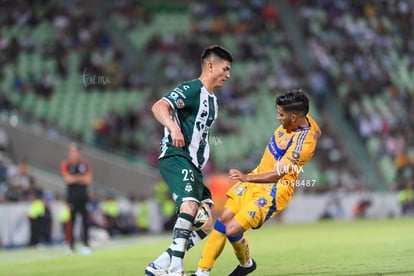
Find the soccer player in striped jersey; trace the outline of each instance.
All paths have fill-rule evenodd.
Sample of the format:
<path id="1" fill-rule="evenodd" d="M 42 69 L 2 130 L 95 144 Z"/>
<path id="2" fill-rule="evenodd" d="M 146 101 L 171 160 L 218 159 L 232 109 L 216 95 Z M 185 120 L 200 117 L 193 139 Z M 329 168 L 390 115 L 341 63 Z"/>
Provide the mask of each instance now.
<path id="1" fill-rule="evenodd" d="M 277 118 L 281 124 L 275 131 L 266 147 L 259 165 L 247 175 L 236 169 L 229 170 L 229 179 L 239 180 L 227 193 L 228 198 L 223 211 L 215 223 L 214 228 L 203 250 L 202 256 L 199 262 L 197 271 L 193 276 L 205 276 L 209 274 L 216 260 L 222 251 L 227 238 L 232 245 L 236 256 L 240 264 L 228 275 L 235 276 L 247 275 L 256 269 L 256 263 L 250 256 L 249 247 L 245 231 L 251 228 L 256 229 L 262 226 L 264 222 L 273 217 L 286 207 L 294 194 L 294 189 L 298 183 L 298 178 L 303 166 L 313 155 L 321 132 L 315 121 L 307 114 L 309 109 L 309 101 L 303 90 L 293 90 L 279 94 L 276 99 Z"/>
<path id="2" fill-rule="evenodd" d="M 192 231 L 192 227 L 199 205 L 203 204 L 207 209 L 211 219 L 211 208 L 213 203 L 210 190 L 204 185 L 202 171 L 209 157 L 209 132 L 217 116 L 218 109 L 216 97 L 213 92 L 222 86 L 230 77 L 230 71 L 233 58 L 229 51 L 217 44 L 204 49 L 201 58 L 201 73 L 200 78 L 181 83 L 153 105 L 152 111 L 156 120 L 165 127 L 165 134 L 160 146 L 159 166 L 160 172 L 168 186 L 175 202 L 178 215 L 173 231 L 173 240 L 169 248 L 159 256 L 156 260 L 149 264 L 145 271 L 146 275 L 184 275 L 183 262 L 185 251 L 210 233 L 213 225 L 212 219 L 200 230 Z"/>

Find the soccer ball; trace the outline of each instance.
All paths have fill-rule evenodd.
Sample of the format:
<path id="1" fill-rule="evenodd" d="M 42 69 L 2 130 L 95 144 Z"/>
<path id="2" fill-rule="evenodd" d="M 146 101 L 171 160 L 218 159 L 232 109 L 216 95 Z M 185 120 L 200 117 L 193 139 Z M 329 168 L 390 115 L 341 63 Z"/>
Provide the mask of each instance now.
<path id="1" fill-rule="evenodd" d="M 198 210 L 193 223 L 193 230 L 198 230 L 204 226 L 207 222 L 209 217 L 207 209 L 202 205 L 199 205 Z"/>

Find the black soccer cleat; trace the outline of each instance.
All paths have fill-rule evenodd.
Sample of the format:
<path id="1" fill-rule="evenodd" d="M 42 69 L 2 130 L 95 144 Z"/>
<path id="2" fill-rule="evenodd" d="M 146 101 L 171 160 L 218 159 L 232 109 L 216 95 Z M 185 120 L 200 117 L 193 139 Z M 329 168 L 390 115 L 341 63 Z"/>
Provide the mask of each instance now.
<path id="1" fill-rule="evenodd" d="M 256 263 L 252 258 L 252 263 L 253 263 L 251 267 L 243 267 L 239 265 L 228 275 L 230 276 L 244 276 L 249 274 L 255 270 L 257 266 L 256 267 Z"/>

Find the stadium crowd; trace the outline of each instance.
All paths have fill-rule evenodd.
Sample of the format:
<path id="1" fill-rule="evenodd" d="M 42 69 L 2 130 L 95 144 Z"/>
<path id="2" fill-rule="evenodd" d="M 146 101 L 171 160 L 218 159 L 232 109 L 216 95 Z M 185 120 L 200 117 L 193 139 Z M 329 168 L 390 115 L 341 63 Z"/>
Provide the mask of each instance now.
<path id="1" fill-rule="evenodd" d="M 163 36 L 157 33 L 152 36 L 144 46 L 145 56 L 156 61 L 156 72 L 165 72 L 165 87 L 185 78 L 192 76 L 198 67 L 198 50 L 214 36 L 215 41 L 226 42 L 234 46 L 231 48 L 236 61 L 235 66 L 249 67 L 241 73 L 234 73 L 231 83 L 221 89 L 219 97 L 220 104 L 226 107 L 221 109 L 220 118 L 215 130 L 216 135 L 234 135 L 240 132 L 240 126 L 235 117 L 240 116 L 255 116 L 258 106 L 254 103 L 255 94 L 260 93 L 263 82 L 266 87 L 264 93 L 269 94 L 269 99 L 273 99 L 270 91 L 281 91 L 298 86 L 307 88 L 316 102 L 317 112 L 323 113 L 323 94 L 327 79 L 326 73 L 322 70 L 316 70 L 307 75 L 304 66 L 295 55 L 288 33 L 281 24 L 276 7 L 272 3 L 251 1 L 244 2 L 232 1 L 224 3 L 217 1 L 210 1 L 206 3 L 193 3 L 190 7 L 190 30 L 189 34 L 171 33 Z M 346 157 L 325 119 L 321 116 L 321 123 L 324 133 L 321 143 L 321 148 L 317 157 L 322 167 L 329 168 L 326 175 L 320 178 L 321 185 L 313 191 L 324 191 L 336 188 L 347 190 L 366 189 L 359 172 L 354 170 L 349 171 L 338 164 L 348 163 Z M 251 159 L 257 158 L 254 154 L 237 158 L 248 164 L 255 163 Z M 154 145 L 152 160 L 155 160 L 158 145 Z M 177 55 L 180 51 L 185 51 L 186 55 Z M 176 70 L 184 66 L 187 70 Z M 161 90 L 153 93 L 161 93 L 166 92 Z M 156 58 L 163 55 L 163 59 Z M 235 14 L 234 10 L 241 11 Z M 249 167 L 242 164 L 241 167 Z M 272 51 L 278 49 L 277 53 Z M 224 170 L 228 168 L 218 168 Z"/>
<path id="2" fill-rule="evenodd" d="M 337 92 L 337 97 L 341 103 L 347 120 L 351 123 L 365 145 L 371 151 L 373 161 L 381 166 L 379 161 L 385 157 L 390 157 L 393 163 L 385 165 L 393 168 L 380 167 L 385 174 L 396 171 L 389 188 L 398 189 L 403 189 L 414 182 L 414 134 L 413 130 L 414 122 L 414 87 L 406 81 L 404 74 L 412 72 L 414 61 L 414 45 L 411 38 L 411 32 L 414 22 L 413 5 L 411 1 L 380 1 L 375 3 L 368 1 L 357 2 L 341 1 L 308 1 L 295 4 L 307 41 L 312 56 L 316 62 L 319 69 L 325 73 L 332 90 Z"/>
<path id="3" fill-rule="evenodd" d="M 18 1 L 9 7 L 11 11 L 1 20 L 4 28 L 22 27 L 28 34 L 20 37 L 1 35 L 0 46 L 5 51 L 0 60 L 1 64 L 14 64 L 19 62 L 19 55 L 24 52 L 41 53 L 44 60 L 54 60 L 56 71 L 43 69 L 23 75 L 16 71 L 11 89 L 19 93 L 30 93 L 41 84 L 51 88 L 46 97 L 53 97 L 53 80 L 68 78 L 73 72 L 68 72 L 69 54 L 75 52 L 81 57 L 76 72 L 77 76 L 82 75 L 86 68 L 89 75 L 108 76 L 110 84 L 97 83 L 84 87 L 85 93 L 92 90 L 110 94 L 119 87 L 128 88 L 132 93 L 140 86 L 149 86 L 152 95 L 132 109 L 120 111 L 112 111 L 97 120 L 90 130 L 94 132 L 95 146 L 114 152 L 127 152 L 131 155 L 145 156 L 148 163 L 157 165 L 158 142 L 162 133 L 148 116 L 147 109 L 155 99 L 168 90 L 173 83 L 191 76 L 198 70 L 198 50 L 213 39 L 229 47 L 238 63 L 245 67 L 242 72 L 235 72 L 231 82 L 220 91 L 221 117 L 215 130 L 217 136 L 237 135 L 240 131 L 240 123 L 237 117 L 254 117 L 258 107 L 254 101 L 255 94 L 265 86 L 266 93 L 301 86 L 308 90 L 316 103 L 324 133 L 316 159 L 325 172 L 321 177 L 320 190 L 324 191 L 342 187 L 346 190 L 365 189 L 360 171 L 348 169 L 349 161 L 337 141 L 335 132 L 327 122 L 324 113 L 324 87 L 329 86 L 337 95 L 349 120 L 367 144 L 372 137 L 380 137 L 380 143 L 375 147 L 376 156 L 392 156 L 399 176 L 412 176 L 412 160 L 406 154 L 412 152 L 412 130 L 408 126 L 412 126 L 412 90 L 397 84 L 391 72 L 397 64 L 392 59 L 392 51 L 397 51 L 397 56 L 404 57 L 412 63 L 411 51 L 405 22 L 411 22 L 409 3 L 405 1 L 390 2 L 374 5 L 367 2 L 361 3 L 310 1 L 304 3 L 288 1 L 295 10 L 308 43 L 311 55 L 318 65 L 309 73 L 296 55 L 287 30 L 282 26 L 276 6 L 268 1 L 240 1 L 193 3 L 189 6 L 190 18 L 190 31 L 186 33 L 152 34 L 139 50 L 149 66 L 144 71 L 141 65 L 132 69 L 128 67 L 123 49 L 116 48 L 107 31 L 101 27 L 97 19 L 81 5 L 65 3 L 72 6 L 59 6 L 47 1 L 41 4 L 28 1 Z M 115 5 L 107 17 L 122 16 L 128 23 L 124 28 L 125 36 L 153 23 L 152 14 L 135 1 L 124 1 Z M 375 105 L 372 111 L 361 112 L 364 94 L 374 98 L 384 94 L 391 107 L 384 110 Z M 40 42 L 29 31 L 40 24 L 49 24 L 52 28 L 46 39 Z M 24 114 L 24 110 L 2 93 L 0 103 L 3 111 L 18 109 Z M 52 129 L 81 140 L 83 136 L 55 126 L 52 122 L 46 121 L 46 130 Z M 151 137 L 145 141 L 136 138 L 136 133 L 150 133 Z M 388 54 L 379 54 L 380 49 Z M 40 88 L 41 93 L 49 89 Z"/>
<path id="4" fill-rule="evenodd" d="M 7 26 L 24 26 L 29 30 L 41 23 L 53 26 L 51 34 L 40 44 L 33 36 L 28 44 L 21 39 L 11 38 L 19 47 L 14 56 L 16 60 L 20 53 L 26 51 L 40 52 L 45 60 L 54 59 L 57 75 L 54 71 L 38 70 L 46 75 L 45 79 L 68 78 L 68 55 L 76 51 L 81 57 L 76 74 L 83 74 L 86 68 L 89 75 L 107 76 L 110 80 L 110 84 L 95 83 L 85 87 L 85 94 L 89 90 L 101 90 L 110 93 L 119 86 L 131 89 L 131 93 L 142 84 L 151 88 L 151 96 L 132 109 L 120 111 L 113 110 L 97 120 L 91 128 L 94 134 L 94 145 L 115 153 L 126 152 L 130 156 L 145 156 L 148 163 L 156 165 L 161 132 L 148 116 L 147 107 L 151 105 L 152 101 L 168 90 L 173 83 L 193 75 L 198 69 L 198 50 L 213 39 L 224 44 L 228 42 L 237 61 L 247 68 L 243 72 L 235 73 L 231 83 L 220 91 L 220 104 L 227 107 L 221 110 L 221 117 L 215 129 L 215 136 L 235 135 L 240 132 L 240 123 L 237 117 L 254 117 L 258 107 L 254 101 L 255 95 L 265 85 L 265 91 L 271 98 L 270 91 L 277 91 L 299 86 L 307 88 L 315 100 L 319 112 L 323 113 L 323 88 L 327 81 L 327 75 L 323 67 L 307 75 L 304 67 L 295 55 L 287 30 L 282 27 L 276 6 L 266 2 L 248 1 L 244 3 L 233 1 L 222 3 L 218 1 L 212 1 L 208 3 L 193 3 L 190 7 L 190 33 L 153 34 L 142 47 L 143 54 L 150 65 L 148 72 L 144 72 L 138 67 L 133 71 L 125 65 L 125 57 L 120 49 L 115 48 L 108 33 L 100 27 L 98 22 L 88 11 L 77 6 L 73 9 L 49 3 L 45 6 L 30 2 L 20 1 L 5 20 Z M 361 183 L 359 172 L 343 170 L 338 164 L 344 164 L 346 157 L 325 120 L 321 115 L 324 135 L 320 152 L 317 157 L 321 163 L 321 167 L 330 167 L 327 174 L 320 179 L 319 191 L 340 187 L 349 190 L 365 186 Z M 125 17 L 129 23 L 125 26 L 125 34 L 133 33 L 134 29 L 151 24 L 151 17 L 139 4 L 126 1 L 124 6 L 118 3 L 111 13 Z M 57 131 L 76 139 L 82 140 L 82 133 L 57 126 L 52 121 L 44 120 L 46 131 Z M 17 73 L 16 75 L 20 81 L 14 82 L 13 89 L 25 88 L 30 93 L 32 85 L 30 79 L 36 79 L 30 71 L 26 77 Z M 255 154 L 241 157 L 248 164 L 254 163 Z M 137 133 L 151 133 L 151 139 L 137 139 Z M 16 108 L 10 100 L 4 97 L 3 104 L 7 108 Z M 137 14 L 147 14 L 138 19 L 134 19 Z M 236 14 L 232 13 L 234 9 L 242 12 Z M 187 70 L 176 70 L 183 67 Z M 185 55 L 177 54 L 184 51 Z M 224 171 L 228 168 L 218 168 Z M 25 117 L 32 117 L 31 113 Z"/>

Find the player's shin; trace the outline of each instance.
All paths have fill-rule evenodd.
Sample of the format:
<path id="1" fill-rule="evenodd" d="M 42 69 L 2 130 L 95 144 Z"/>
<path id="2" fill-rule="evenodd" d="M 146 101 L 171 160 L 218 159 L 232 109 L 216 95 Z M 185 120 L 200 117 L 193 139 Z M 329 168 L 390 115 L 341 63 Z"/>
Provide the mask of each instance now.
<path id="1" fill-rule="evenodd" d="M 188 251 L 189 250 L 196 244 L 206 237 L 207 237 L 208 233 L 207 235 L 203 230 L 199 229 L 199 230 L 192 231 L 189 238 L 186 250 Z"/>
<path id="2" fill-rule="evenodd" d="M 228 238 L 231 243 L 233 247 L 233 250 L 239 262 L 242 266 L 244 265 L 248 265 L 250 261 L 250 254 L 248 242 L 246 235 L 244 233 L 234 236 L 228 236 Z"/>
<path id="3" fill-rule="evenodd" d="M 201 258 L 198 265 L 198 270 L 204 270 L 208 271 L 212 268 L 216 260 L 221 253 L 224 248 L 226 241 L 226 234 L 225 236 L 226 229 L 225 225 L 221 221 L 217 220 L 206 244 L 204 247 Z"/>
<path id="4" fill-rule="evenodd" d="M 184 213 L 180 213 L 174 227 L 173 232 L 173 242 L 170 247 L 172 251 L 172 255 L 170 267 L 170 271 L 174 272 L 183 268 L 183 260 L 188 239 L 191 232 L 191 229 L 194 219 L 192 215 Z"/>

